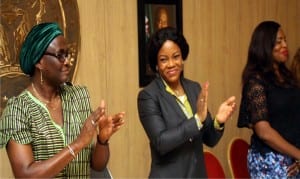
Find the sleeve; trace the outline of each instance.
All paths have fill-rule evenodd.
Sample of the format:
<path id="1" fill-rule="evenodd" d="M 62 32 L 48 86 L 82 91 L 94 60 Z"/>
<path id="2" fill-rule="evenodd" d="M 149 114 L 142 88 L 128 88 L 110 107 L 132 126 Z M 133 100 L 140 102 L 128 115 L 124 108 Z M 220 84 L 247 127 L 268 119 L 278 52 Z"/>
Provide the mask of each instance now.
<path id="1" fill-rule="evenodd" d="M 243 90 L 243 94 L 241 103 L 239 116 L 238 121 L 238 127 L 248 127 L 252 124 L 254 124 L 259 121 L 262 120 L 267 120 L 268 116 L 267 104 L 266 89 L 266 88 L 262 81 L 256 80 L 250 80 L 248 84 L 246 84 Z"/>
<path id="2" fill-rule="evenodd" d="M 32 142 L 32 138 L 30 130 L 29 119 L 29 117 L 27 116 L 25 104 L 20 100 L 14 97 L 8 101 L 8 102 L 4 110 L 0 120 L 0 148 L 6 147 L 7 144 L 10 139 L 12 139 L 19 143 L 24 144 L 30 143 Z"/>
<path id="3" fill-rule="evenodd" d="M 207 114 L 207 117 L 203 125 L 203 130 L 202 128 L 203 135 L 202 140 L 203 138 L 203 143 L 210 147 L 212 147 L 216 145 L 221 138 L 224 132 L 224 128 L 221 130 L 215 128 L 214 119 L 213 120 L 209 111 Z"/>
<path id="4" fill-rule="evenodd" d="M 148 91 L 142 90 L 138 96 L 138 109 L 140 120 L 150 141 L 152 146 L 162 155 L 166 154 L 171 151 L 175 149 L 179 146 L 198 134 L 199 130 L 195 120 L 185 120 L 177 126 L 171 128 L 166 126 L 165 120 L 162 116 L 161 108 L 162 108 L 161 104 L 158 102 L 158 98 L 152 96 Z M 167 105 L 169 104 L 164 104 Z"/>

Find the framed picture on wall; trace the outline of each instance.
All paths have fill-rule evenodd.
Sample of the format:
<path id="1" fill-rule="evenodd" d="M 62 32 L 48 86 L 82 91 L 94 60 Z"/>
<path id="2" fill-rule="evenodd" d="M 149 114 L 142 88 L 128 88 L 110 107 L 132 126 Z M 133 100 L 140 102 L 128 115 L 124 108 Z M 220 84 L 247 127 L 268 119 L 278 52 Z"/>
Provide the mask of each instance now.
<path id="1" fill-rule="evenodd" d="M 146 49 L 147 43 L 151 35 L 156 31 L 161 28 L 169 26 L 177 28 L 178 30 L 182 32 L 182 0 L 138 0 L 138 35 L 139 57 L 139 86 L 143 87 L 150 83 L 155 77 L 155 73 L 151 69 L 149 65 L 146 53 Z"/>

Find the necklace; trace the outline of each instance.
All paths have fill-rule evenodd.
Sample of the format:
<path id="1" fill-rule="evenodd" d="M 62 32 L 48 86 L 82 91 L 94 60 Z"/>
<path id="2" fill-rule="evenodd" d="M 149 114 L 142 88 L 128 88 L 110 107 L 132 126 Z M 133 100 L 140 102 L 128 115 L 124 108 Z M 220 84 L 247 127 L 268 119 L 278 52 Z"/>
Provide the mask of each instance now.
<path id="1" fill-rule="evenodd" d="M 55 99 L 58 99 L 56 98 L 53 100 L 49 101 L 50 100 L 45 100 L 38 92 L 35 87 L 33 83 L 30 84 L 32 84 L 32 88 L 34 92 L 37 97 L 45 106 L 51 108 L 49 109 L 56 110 L 58 108 L 58 104 L 57 106 L 56 101 L 59 101 Z M 54 106 L 50 106 L 49 104 L 52 104 L 52 101 L 54 102 Z"/>

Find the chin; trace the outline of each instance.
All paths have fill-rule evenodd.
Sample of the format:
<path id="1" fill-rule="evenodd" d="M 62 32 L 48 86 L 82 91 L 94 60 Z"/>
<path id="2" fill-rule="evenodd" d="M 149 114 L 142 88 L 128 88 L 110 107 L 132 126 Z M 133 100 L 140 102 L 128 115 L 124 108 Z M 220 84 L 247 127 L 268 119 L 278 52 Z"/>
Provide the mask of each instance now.
<path id="1" fill-rule="evenodd" d="M 170 77 L 172 78 L 167 78 L 166 81 L 170 83 L 178 82 L 179 81 L 179 77 Z"/>

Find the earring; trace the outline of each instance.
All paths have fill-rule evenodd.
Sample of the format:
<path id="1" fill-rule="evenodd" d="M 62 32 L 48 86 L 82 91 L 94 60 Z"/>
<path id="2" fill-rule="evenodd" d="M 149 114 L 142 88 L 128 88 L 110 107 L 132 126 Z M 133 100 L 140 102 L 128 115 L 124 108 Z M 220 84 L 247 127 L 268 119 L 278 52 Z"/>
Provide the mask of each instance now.
<path id="1" fill-rule="evenodd" d="M 158 66 L 156 66 L 156 71 L 158 71 Z"/>
<path id="2" fill-rule="evenodd" d="M 40 68 L 40 84 L 43 85 L 44 80 L 43 79 L 42 70 Z"/>

